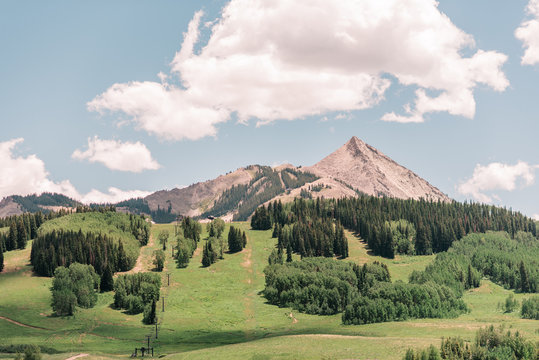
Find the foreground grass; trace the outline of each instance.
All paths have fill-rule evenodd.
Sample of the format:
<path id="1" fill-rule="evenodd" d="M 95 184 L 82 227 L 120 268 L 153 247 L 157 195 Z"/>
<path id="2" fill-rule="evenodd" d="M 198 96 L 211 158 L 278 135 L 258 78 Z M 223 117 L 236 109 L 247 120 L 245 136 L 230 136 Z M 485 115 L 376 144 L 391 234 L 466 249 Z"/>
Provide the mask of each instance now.
<path id="1" fill-rule="evenodd" d="M 264 287 L 263 270 L 276 241 L 271 238 L 271 231 L 250 231 L 247 223 L 234 223 L 248 233 L 248 247 L 240 253 L 224 255 L 224 259 L 208 268 L 202 268 L 200 264 L 203 239 L 187 269 L 176 269 L 168 245 L 162 292 L 165 299 L 165 313 L 159 303 L 159 336 L 155 343 L 157 353 L 175 359 L 319 359 L 362 358 L 391 359 L 400 358 L 408 347 L 426 347 L 431 344 L 438 345 L 443 336 L 460 336 L 471 341 L 478 328 L 491 324 L 502 324 L 513 330 L 518 330 L 531 340 L 539 340 L 536 320 L 520 320 L 517 313 L 506 314 L 498 309 L 498 303 L 503 302 L 510 292 L 484 279 L 481 288 L 466 293 L 464 299 L 472 311 L 455 319 L 427 319 L 357 326 L 345 326 L 341 324 L 341 315 L 321 316 L 301 314 L 289 309 L 267 304 L 260 293 Z M 50 279 L 32 276 L 28 263 L 29 249 L 5 253 L 8 273 L 0 274 L 0 315 L 42 329 L 23 327 L 0 319 L 0 344 L 34 343 L 51 347 L 66 353 L 90 353 L 90 358 L 112 358 L 129 356 L 136 346 L 141 347 L 145 336 L 155 331 L 153 327 L 141 325 L 141 315 L 131 316 L 110 308 L 112 293 L 100 295 L 98 303 L 94 309 L 81 310 L 72 318 L 50 317 Z M 406 280 L 413 270 L 422 270 L 434 256 L 400 257 L 390 260 L 369 255 L 365 245 L 348 233 L 350 247 L 350 258 L 346 260 L 361 263 L 376 260 L 386 263 L 394 280 Z M 145 270 L 150 267 L 153 250 L 161 247 L 153 241 L 140 252 Z M 152 229 L 153 239 L 164 228 L 174 234 L 173 225 L 154 225 Z M 52 354 L 44 359 L 68 358 Z M 516 294 L 519 301 L 529 295 Z M 170 273 L 170 287 L 166 284 Z"/>

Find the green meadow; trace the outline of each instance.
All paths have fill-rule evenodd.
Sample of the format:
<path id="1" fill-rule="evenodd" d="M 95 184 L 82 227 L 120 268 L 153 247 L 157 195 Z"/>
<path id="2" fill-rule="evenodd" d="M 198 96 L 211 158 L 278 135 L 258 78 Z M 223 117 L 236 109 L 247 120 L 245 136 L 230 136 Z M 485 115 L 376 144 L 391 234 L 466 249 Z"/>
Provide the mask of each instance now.
<path id="1" fill-rule="evenodd" d="M 341 315 L 327 316 L 308 315 L 267 304 L 261 292 L 264 288 L 264 270 L 268 257 L 277 242 L 271 236 L 271 231 L 252 231 L 247 223 L 233 223 L 247 232 L 248 240 L 247 246 L 242 252 L 224 255 L 224 259 L 207 268 L 201 268 L 202 240 L 188 267 L 183 269 L 176 268 L 171 252 L 172 240 L 168 243 L 166 267 L 162 274 L 163 286 L 161 293 L 165 301 L 158 306 L 158 338 L 152 340 L 158 356 L 177 359 L 400 359 L 408 347 L 421 348 L 433 344 L 438 346 L 442 337 L 458 336 L 471 341 L 477 329 L 491 324 L 504 326 L 509 330 L 518 330 L 530 340 L 539 341 L 538 321 L 520 319 L 518 312 L 504 313 L 498 306 L 511 292 L 484 279 L 480 288 L 465 293 L 464 299 L 471 311 L 454 319 L 426 319 L 355 326 L 341 325 Z M 142 314 L 132 316 L 111 308 L 113 293 L 100 294 L 98 303 L 93 309 L 79 309 L 74 317 L 51 317 L 50 294 L 51 279 L 33 276 L 29 263 L 31 241 L 27 249 L 4 253 L 6 268 L 0 277 L 0 346 L 15 344 L 35 344 L 56 350 L 59 354 L 44 355 L 44 359 L 63 359 L 82 353 L 90 354 L 89 358 L 125 358 L 130 356 L 135 347 L 143 346 L 146 335 L 155 335 L 155 327 L 141 324 Z M 378 260 L 387 264 L 393 280 L 406 280 L 413 270 L 420 270 L 433 260 L 433 256 L 400 256 L 392 260 L 371 256 L 363 243 L 348 232 L 350 256 L 346 261 L 364 262 Z M 142 248 L 137 266 L 141 269 L 151 269 L 152 252 L 160 247 L 156 238 L 160 230 L 167 229 L 174 235 L 174 225 L 152 225 L 152 238 L 148 246 Z M 54 226 L 71 226 L 78 231 L 77 224 L 59 224 L 60 217 Z M 530 295 L 516 293 L 515 297 L 519 301 Z M 0 358 L 10 358 L 14 355 L 2 354 Z"/>

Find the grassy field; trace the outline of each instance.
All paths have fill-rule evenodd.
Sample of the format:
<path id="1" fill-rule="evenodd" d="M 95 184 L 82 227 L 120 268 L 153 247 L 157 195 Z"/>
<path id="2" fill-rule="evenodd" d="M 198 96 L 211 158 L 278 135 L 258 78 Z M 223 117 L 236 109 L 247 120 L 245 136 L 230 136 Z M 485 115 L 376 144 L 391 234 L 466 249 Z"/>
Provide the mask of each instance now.
<path id="1" fill-rule="evenodd" d="M 276 240 L 271 238 L 271 231 L 250 231 L 247 223 L 234 223 L 247 232 L 249 242 L 243 252 L 224 255 L 225 259 L 203 269 L 200 264 L 203 239 L 187 269 L 176 269 L 168 247 L 166 267 L 162 275 L 165 313 L 159 303 L 159 335 L 154 344 L 158 353 L 172 359 L 343 359 L 347 358 L 400 359 L 408 347 L 426 347 L 430 344 L 438 345 L 442 337 L 459 336 L 471 341 L 477 329 L 490 324 L 503 324 L 507 329 L 518 330 L 531 340 L 539 340 L 538 321 L 520 319 L 517 312 L 506 314 L 498 309 L 498 303 L 503 302 L 510 292 L 484 279 L 481 287 L 465 294 L 464 299 L 472 311 L 455 319 L 427 319 L 357 326 L 342 326 L 340 315 L 330 316 L 308 315 L 267 304 L 260 294 L 264 287 L 263 270 Z M 142 346 L 146 335 L 156 332 L 153 327 L 141 325 L 141 315 L 131 316 L 110 308 L 112 293 L 100 295 L 98 304 L 94 309 L 81 310 L 72 318 L 50 317 L 50 279 L 32 276 L 28 249 L 6 253 L 6 271 L 0 275 L 0 316 L 11 319 L 19 324 L 0 319 L 0 345 L 26 343 L 34 343 L 54 348 L 65 353 L 61 355 L 47 355 L 44 359 L 64 359 L 73 354 L 88 353 L 94 358 L 115 358 L 128 357 L 136 346 Z M 365 245 L 349 233 L 350 260 L 360 263 L 377 260 L 387 263 L 393 280 L 405 280 L 413 270 L 421 270 L 432 260 L 433 256 L 401 257 L 390 260 L 369 255 Z M 173 225 L 153 225 L 151 243 L 142 249 L 139 261 L 142 269 L 151 269 L 151 253 L 159 247 L 155 239 L 160 230 L 167 229 L 173 234 Z M 514 294 L 518 301 L 530 295 Z M 166 282 L 170 273 L 170 287 Z"/>

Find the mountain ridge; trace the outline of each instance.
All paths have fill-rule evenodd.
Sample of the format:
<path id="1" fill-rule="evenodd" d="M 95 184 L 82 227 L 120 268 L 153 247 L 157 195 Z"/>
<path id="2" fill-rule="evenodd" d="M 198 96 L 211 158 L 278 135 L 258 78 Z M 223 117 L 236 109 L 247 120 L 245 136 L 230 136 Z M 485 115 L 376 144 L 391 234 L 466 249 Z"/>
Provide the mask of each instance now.
<path id="1" fill-rule="evenodd" d="M 353 136 L 349 141 L 314 165 L 306 167 L 296 167 L 290 164 L 285 164 L 274 167 L 259 165 L 250 165 L 206 181 L 196 183 L 182 189 L 159 190 L 141 199 L 131 199 L 117 203 L 120 211 L 150 214 L 164 222 L 170 222 L 179 214 L 192 217 L 209 216 L 219 216 L 229 220 L 246 220 L 259 205 L 278 200 L 286 202 L 300 196 L 308 198 L 324 197 L 329 198 L 354 197 L 363 194 L 377 196 L 386 196 L 407 199 L 423 199 L 435 201 L 452 201 L 445 194 L 415 173 L 396 162 L 372 146 Z M 25 197 L 8 196 L 0 202 L 0 217 L 21 213 L 27 210 L 46 209 L 39 197 L 32 195 Z M 72 206 L 75 201 L 59 197 L 58 206 Z"/>

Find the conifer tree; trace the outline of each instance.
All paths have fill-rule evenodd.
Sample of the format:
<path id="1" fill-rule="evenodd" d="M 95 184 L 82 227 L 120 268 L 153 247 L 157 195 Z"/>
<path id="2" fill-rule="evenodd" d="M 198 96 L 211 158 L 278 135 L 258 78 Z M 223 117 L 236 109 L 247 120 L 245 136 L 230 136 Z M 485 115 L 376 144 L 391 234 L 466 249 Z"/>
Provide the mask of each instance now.
<path id="1" fill-rule="evenodd" d="M 17 223 L 17 249 L 24 249 L 26 248 L 27 238 L 26 228 L 22 219 L 18 219 L 20 220 Z"/>
<path id="2" fill-rule="evenodd" d="M 289 243 L 286 250 L 287 256 L 286 262 L 291 262 L 293 261 L 292 256 L 292 248 L 290 243 Z"/>
<path id="3" fill-rule="evenodd" d="M 118 247 L 118 261 L 117 268 L 121 271 L 125 271 L 129 270 L 129 264 L 127 256 L 124 249 L 122 241 L 120 239 Z"/>
<path id="4" fill-rule="evenodd" d="M 470 289 L 474 287 L 474 282 L 473 275 L 472 271 L 471 264 L 468 265 L 467 273 L 467 277 L 465 289 Z"/>
<path id="5" fill-rule="evenodd" d="M 241 251 L 243 248 L 243 242 L 240 230 L 235 228 L 236 227 L 231 226 L 229 231 L 228 238 L 228 247 L 230 252 L 233 253 Z"/>
<path id="6" fill-rule="evenodd" d="M 530 284 L 529 279 L 528 272 L 523 261 L 521 261 L 519 266 L 521 282 L 521 291 L 524 292 L 530 292 Z"/>
<path id="7" fill-rule="evenodd" d="M 31 239 L 35 239 L 37 236 L 37 231 L 36 218 L 35 216 L 31 216 L 30 219 L 30 237 Z"/>
<path id="8" fill-rule="evenodd" d="M 100 287 L 101 291 L 104 292 L 112 291 L 114 288 L 114 283 L 112 269 L 111 271 L 110 265 L 107 265 L 104 270 L 103 274 L 101 278 Z"/>
<path id="9" fill-rule="evenodd" d="M 143 323 L 147 325 L 151 325 L 156 323 L 157 322 L 156 311 L 156 301 L 154 300 L 149 304 L 147 304 L 144 310 Z"/>
<path id="10" fill-rule="evenodd" d="M 211 264 L 211 258 L 209 246 L 209 242 L 206 242 L 203 248 L 202 261 L 201 261 L 203 266 L 205 267 L 209 267 Z"/>
<path id="11" fill-rule="evenodd" d="M 8 236 L 6 244 L 6 250 L 9 251 L 13 250 L 17 248 L 17 230 L 15 222 L 11 222 Z"/>

